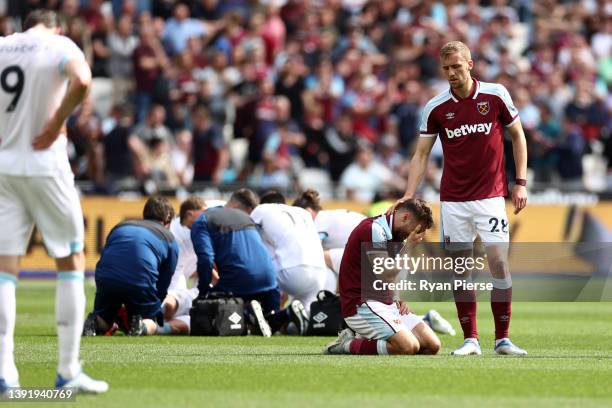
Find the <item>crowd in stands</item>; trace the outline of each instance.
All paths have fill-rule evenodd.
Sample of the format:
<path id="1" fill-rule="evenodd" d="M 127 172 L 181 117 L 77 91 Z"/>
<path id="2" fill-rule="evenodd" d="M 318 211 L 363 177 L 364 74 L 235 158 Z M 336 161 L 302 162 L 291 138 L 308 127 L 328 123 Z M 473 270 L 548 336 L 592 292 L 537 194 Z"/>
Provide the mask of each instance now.
<path id="1" fill-rule="evenodd" d="M 469 44 L 474 62 L 473 76 L 480 80 L 505 84 L 517 106 L 528 140 L 530 174 L 534 185 L 551 185 L 595 191 L 612 190 L 612 92 L 612 3 L 604 0 L 492 0 L 488 1 L 376 0 L 199 0 L 183 1 L 161 0 L 0 0 L 0 36 L 19 31 L 26 13 L 36 7 L 57 9 L 65 22 L 65 33 L 82 49 L 93 70 L 94 84 L 90 97 L 68 121 L 69 154 L 77 180 L 88 180 L 88 192 L 114 194 L 122 190 L 168 191 L 245 183 L 256 189 L 294 190 L 315 181 L 334 185 L 336 196 L 369 202 L 380 189 L 403 190 L 408 158 L 417 137 L 421 111 L 427 100 L 448 87 L 439 70 L 438 50 L 446 41 L 461 40 Z M 443 161 L 439 143 L 435 148 L 425 182 L 434 189 L 438 185 Z M 512 178 L 511 145 L 508 141 L 506 162 Z"/>

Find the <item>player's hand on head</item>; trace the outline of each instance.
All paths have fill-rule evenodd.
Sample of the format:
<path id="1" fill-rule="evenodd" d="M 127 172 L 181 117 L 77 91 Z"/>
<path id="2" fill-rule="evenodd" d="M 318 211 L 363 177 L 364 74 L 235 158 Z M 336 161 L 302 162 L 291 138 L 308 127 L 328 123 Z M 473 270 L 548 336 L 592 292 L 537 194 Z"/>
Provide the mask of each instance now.
<path id="1" fill-rule="evenodd" d="M 411 199 L 413 197 L 404 196 L 398 200 L 386 211 L 386 215 L 391 215 L 399 205 Z"/>
<path id="2" fill-rule="evenodd" d="M 63 122 L 56 119 L 53 116 L 45 125 L 42 131 L 33 139 L 32 145 L 35 150 L 41 150 L 49 148 L 55 141 L 58 137 L 61 131 L 63 126 Z"/>
<path id="3" fill-rule="evenodd" d="M 514 215 L 518 214 L 521 210 L 525 208 L 527 204 L 527 191 L 525 186 L 515 185 L 512 191 L 512 201 L 514 208 Z"/>
<path id="4" fill-rule="evenodd" d="M 425 228 L 424 230 L 420 224 L 416 228 L 411 231 L 406 241 L 409 243 L 418 243 L 422 241 L 424 237 L 425 233 Z"/>

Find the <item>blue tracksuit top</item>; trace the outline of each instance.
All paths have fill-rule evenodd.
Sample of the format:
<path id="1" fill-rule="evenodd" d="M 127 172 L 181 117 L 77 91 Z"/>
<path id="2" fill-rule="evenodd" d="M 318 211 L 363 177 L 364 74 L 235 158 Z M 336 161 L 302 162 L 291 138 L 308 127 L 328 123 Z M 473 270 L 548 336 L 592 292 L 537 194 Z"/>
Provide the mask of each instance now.
<path id="1" fill-rule="evenodd" d="M 219 275 L 219 280 L 213 291 L 230 292 L 238 296 L 247 295 L 271 290 L 277 288 L 276 274 L 269 254 L 255 224 L 247 214 L 240 210 L 223 207 L 215 207 L 207 210 L 192 224 L 191 237 L 194 249 L 198 259 L 199 290 L 200 296 L 211 290 L 209 286 L 213 265 L 216 264 Z"/>
<path id="2" fill-rule="evenodd" d="M 95 277 L 96 281 L 102 281 L 126 287 L 155 289 L 161 301 L 165 298 L 170 281 L 176 267 L 178 256 L 178 246 L 171 232 L 158 222 L 147 220 L 122 221 L 111 230 L 100 258 L 96 266 Z"/>

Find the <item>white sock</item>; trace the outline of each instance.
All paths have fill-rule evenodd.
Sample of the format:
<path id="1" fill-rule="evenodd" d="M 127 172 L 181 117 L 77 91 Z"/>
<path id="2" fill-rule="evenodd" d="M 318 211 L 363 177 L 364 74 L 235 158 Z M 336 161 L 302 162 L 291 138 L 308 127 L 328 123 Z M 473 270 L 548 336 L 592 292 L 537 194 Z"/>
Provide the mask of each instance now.
<path id="1" fill-rule="evenodd" d="M 84 272 L 80 271 L 63 271 L 58 273 L 58 279 L 56 293 L 56 302 L 55 304 L 59 354 L 59 361 L 58 372 L 64 379 L 72 379 L 80 372 L 81 368 L 79 360 L 80 340 L 84 322 L 85 297 L 84 286 Z"/>
<path id="2" fill-rule="evenodd" d="M 14 362 L 14 331 L 16 316 L 16 299 L 15 292 L 17 279 L 14 275 L 4 272 L 0 272 L 0 378 L 2 378 L 10 384 L 14 383 L 18 381 L 18 372 Z"/>
<path id="3" fill-rule="evenodd" d="M 350 339 L 352 340 L 346 341 L 343 345 L 343 349 L 345 353 L 350 354 L 350 345 L 354 339 Z"/>
<path id="4" fill-rule="evenodd" d="M 386 340 L 378 340 L 377 343 L 377 351 L 378 355 L 388 355 L 387 342 Z"/>

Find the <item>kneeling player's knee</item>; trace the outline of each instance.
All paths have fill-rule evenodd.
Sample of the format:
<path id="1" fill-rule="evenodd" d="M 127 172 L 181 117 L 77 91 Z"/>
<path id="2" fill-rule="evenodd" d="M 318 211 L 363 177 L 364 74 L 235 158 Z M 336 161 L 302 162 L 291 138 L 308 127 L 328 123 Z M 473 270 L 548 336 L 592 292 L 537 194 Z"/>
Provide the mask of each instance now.
<path id="1" fill-rule="evenodd" d="M 408 338 L 398 344 L 398 346 L 400 354 L 407 355 L 413 355 L 418 353 L 420 349 L 420 345 L 418 341 L 414 338 Z"/>
<path id="2" fill-rule="evenodd" d="M 181 320 L 177 319 L 172 319 L 174 320 L 171 320 L 167 323 L 170 327 L 170 334 L 181 335 L 185 334 L 189 334 L 189 325 L 185 322 Z"/>
<path id="3" fill-rule="evenodd" d="M 423 354 L 427 354 L 432 355 L 436 354 L 440 351 L 441 347 L 441 343 L 439 339 L 436 337 L 429 339 L 426 343 L 421 345 L 421 353 Z"/>

